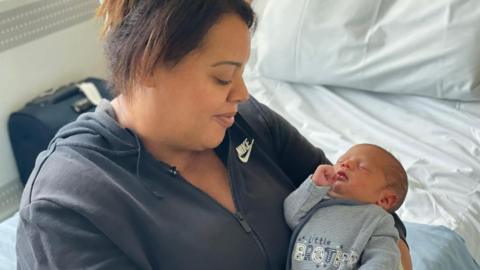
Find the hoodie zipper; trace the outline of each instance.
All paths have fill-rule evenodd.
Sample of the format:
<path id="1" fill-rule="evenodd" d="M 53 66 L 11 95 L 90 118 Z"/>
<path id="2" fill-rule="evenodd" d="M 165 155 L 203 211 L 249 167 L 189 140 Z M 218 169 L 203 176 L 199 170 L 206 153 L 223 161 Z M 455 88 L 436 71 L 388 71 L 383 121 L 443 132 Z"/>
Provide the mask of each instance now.
<path id="1" fill-rule="evenodd" d="M 249 224 L 242 214 L 242 211 L 238 201 L 238 195 L 234 184 L 232 180 L 232 174 L 230 169 L 228 165 L 230 162 L 231 155 L 230 153 L 231 149 L 227 147 L 227 155 L 226 159 L 227 161 L 225 165 L 228 173 L 228 179 L 236 212 L 233 213 L 227 209 L 221 204 L 203 191 L 189 182 L 175 169 L 175 173 L 172 175 L 172 168 L 165 164 L 164 165 L 165 169 L 169 172 L 172 177 L 176 177 L 182 180 L 183 183 L 198 191 L 201 194 L 215 204 L 228 215 L 234 218 L 240 225 L 244 231 L 252 236 L 264 258 L 265 258 L 265 269 L 271 269 L 271 264 L 264 245 L 261 241 L 258 235 Z M 141 157 L 141 149 L 138 148 L 137 169 L 137 177 L 139 177 L 139 165 Z M 137 144 L 140 148 L 140 143 L 137 137 Z"/>
<path id="2" fill-rule="evenodd" d="M 265 248 L 258 235 L 249 224 L 248 222 L 244 217 L 237 199 L 238 197 L 234 186 L 231 180 L 231 173 L 228 169 L 229 182 L 236 211 L 237 212 L 233 213 L 226 209 L 226 208 L 203 191 L 192 184 L 188 181 L 177 171 L 172 177 L 176 177 L 182 180 L 183 183 L 187 185 L 201 193 L 205 197 L 211 201 L 212 203 L 216 205 L 228 215 L 234 218 L 239 224 L 245 232 L 251 235 L 264 258 L 265 258 L 265 269 L 271 269 L 270 265 L 270 261 Z M 172 169 L 167 166 L 164 167 L 170 172 Z"/>
<path id="3" fill-rule="evenodd" d="M 248 233 L 252 232 L 252 230 L 248 223 L 244 218 L 242 214 L 240 212 L 236 212 L 234 215 L 237 220 L 246 232 Z"/>
<path id="4" fill-rule="evenodd" d="M 250 234 L 255 241 L 261 253 L 265 259 L 265 269 L 271 269 L 271 265 L 270 260 L 267 254 L 266 249 L 260 238 L 253 228 L 249 225 L 247 221 L 242 214 L 242 209 L 238 200 L 239 196 L 235 183 L 232 179 L 233 179 L 232 171 L 235 168 L 230 168 L 229 164 L 235 164 L 236 160 L 234 161 L 235 154 L 232 155 L 231 151 L 233 151 L 231 145 L 231 139 L 228 134 L 229 146 L 226 151 L 227 151 L 226 162 L 225 166 L 228 173 L 228 178 L 230 189 L 231 189 L 232 197 L 236 210 L 237 211 L 233 215 L 242 227 L 246 233 Z M 233 213 L 227 211 L 231 214 Z"/>
<path id="5" fill-rule="evenodd" d="M 227 166 L 227 168 L 229 179 L 228 179 L 230 184 L 232 195 L 235 207 L 237 210 L 235 214 L 233 214 L 246 233 L 249 233 L 255 241 L 260 251 L 265 259 L 265 269 L 271 269 L 270 265 L 270 261 L 268 256 L 264 245 L 261 241 L 258 235 L 248 223 L 242 214 L 242 210 L 238 201 L 238 195 L 236 191 L 236 188 L 232 180 L 232 174 L 230 169 L 229 171 Z M 229 157 L 226 158 L 229 160 Z"/>

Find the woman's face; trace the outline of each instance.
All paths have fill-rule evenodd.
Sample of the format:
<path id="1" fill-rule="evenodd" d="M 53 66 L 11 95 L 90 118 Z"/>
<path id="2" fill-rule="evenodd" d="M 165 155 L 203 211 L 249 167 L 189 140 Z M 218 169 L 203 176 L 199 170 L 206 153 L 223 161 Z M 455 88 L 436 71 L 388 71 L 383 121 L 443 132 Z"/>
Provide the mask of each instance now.
<path id="1" fill-rule="evenodd" d="M 197 151 L 214 148 L 220 144 L 224 137 L 226 130 L 233 124 L 239 103 L 248 99 L 248 93 L 242 77 L 244 66 L 249 56 L 250 42 L 250 36 L 248 27 L 241 18 L 235 15 L 225 15 L 210 29 L 201 46 L 186 56 L 173 68 L 159 68 L 150 79 L 146 80 L 144 89 L 137 91 L 132 91 L 131 108 L 130 113 L 134 120 L 133 124 L 141 139 L 151 144 L 161 144 L 177 150 Z"/>

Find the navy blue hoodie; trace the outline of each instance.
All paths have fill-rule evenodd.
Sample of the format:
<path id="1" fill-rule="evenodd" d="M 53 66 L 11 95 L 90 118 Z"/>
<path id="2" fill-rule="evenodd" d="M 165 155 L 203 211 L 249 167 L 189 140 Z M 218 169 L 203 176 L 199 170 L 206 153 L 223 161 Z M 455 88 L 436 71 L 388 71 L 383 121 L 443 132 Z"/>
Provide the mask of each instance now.
<path id="1" fill-rule="evenodd" d="M 214 150 L 226 166 L 237 213 L 231 213 L 206 194 L 187 182 L 180 173 L 169 165 L 155 159 L 132 132 L 119 126 L 110 103 L 104 101 L 95 112 L 82 115 L 78 120 L 62 128 L 46 150 L 40 154 L 23 193 L 17 239 L 18 269 L 207 269 L 211 270 L 280 269 L 284 269 L 291 232 L 283 218 L 283 201 L 320 163 L 329 163 L 321 150 L 313 146 L 281 117 L 251 97 L 240 106 L 235 123 L 227 132 L 223 142 Z"/>

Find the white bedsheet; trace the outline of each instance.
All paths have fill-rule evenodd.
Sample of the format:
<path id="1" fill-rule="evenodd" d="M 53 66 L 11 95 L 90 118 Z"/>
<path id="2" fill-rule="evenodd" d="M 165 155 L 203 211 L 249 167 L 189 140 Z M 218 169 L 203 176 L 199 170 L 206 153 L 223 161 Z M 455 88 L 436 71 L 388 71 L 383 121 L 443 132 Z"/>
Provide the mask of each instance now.
<path id="1" fill-rule="evenodd" d="M 284 83 L 246 74 L 246 82 L 251 94 L 282 115 L 300 130 L 313 143 L 323 149 L 333 163 L 352 144 L 366 142 L 378 144 L 389 150 L 401 160 L 409 175 L 409 189 L 406 201 L 398 213 L 404 221 L 434 225 L 443 225 L 457 232 L 465 241 L 468 249 L 476 261 L 480 263 L 480 184 L 480 102 L 456 102 L 413 96 L 382 94 L 353 90 Z"/>

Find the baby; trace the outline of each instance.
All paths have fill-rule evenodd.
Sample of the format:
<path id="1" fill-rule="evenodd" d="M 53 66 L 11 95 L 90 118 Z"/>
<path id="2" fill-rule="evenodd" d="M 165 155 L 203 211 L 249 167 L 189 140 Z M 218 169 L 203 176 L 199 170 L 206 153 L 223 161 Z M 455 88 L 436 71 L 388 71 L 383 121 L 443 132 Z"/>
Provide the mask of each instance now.
<path id="1" fill-rule="evenodd" d="M 296 190 L 287 197 L 284 203 L 285 215 L 288 225 L 294 230 L 289 250 L 288 269 L 367 269 L 400 269 L 400 253 L 397 246 L 398 232 L 394 225 L 394 220 L 391 213 L 398 209 L 404 201 L 407 191 L 407 175 L 400 162 L 391 154 L 379 146 L 368 144 L 359 144 L 352 147 L 342 156 L 338 160 L 335 165 L 320 165 L 313 174 Z"/>

